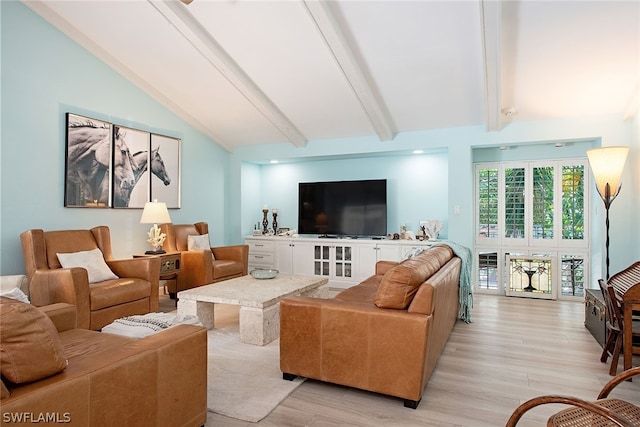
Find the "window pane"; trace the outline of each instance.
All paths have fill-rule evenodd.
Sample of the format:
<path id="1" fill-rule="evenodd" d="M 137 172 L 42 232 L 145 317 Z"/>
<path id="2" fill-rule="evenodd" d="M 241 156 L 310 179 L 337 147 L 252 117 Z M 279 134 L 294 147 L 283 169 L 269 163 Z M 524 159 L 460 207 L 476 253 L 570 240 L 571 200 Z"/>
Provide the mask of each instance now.
<path id="1" fill-rule="evenodd" d="M 565 296 L 584 296 L 584 279 L 585 275 L 584 266 L 584 256 L 578 255 L 562 255 L 561 287 L 561 293 Z"/>
<path id="2" fill-rule="evenodd" d="M 579 165 L 577 166 L 563 166 L 562 171 L 562 239 L 584 239 L 584 166 Z"/>
<path id="3" fill-rule="evenodd" d="M 554 183 L 554 167 L 533 167 L 533 174 L 533 237 L 535 239 L 553 239 L 553 233 L 554 211 L 553 209 L 554 201 L 553 189 Z"/>
<path id="4" fill-rule="evenodd" d="M 505 237 L 524 239 L 525 205 L 524 193 L 525 187 L 525 168 L 507 168 L 505 171 Z"/>
<path id="5" fill-rule="evenodd" d="M 498 238 L 498 169 L 483 169 L 478 172 L 478 214 L 478 236 L 483 237 Z"/>
<path id="6" fill-rule="evenodd" d="M 498 254 L 495 252 L 482 252 L 478 254 L 478 266 L 479 270 L 478 287 L 482 289 L 498 289 L 498 284 L 497 276 L 498 272 Z"/>

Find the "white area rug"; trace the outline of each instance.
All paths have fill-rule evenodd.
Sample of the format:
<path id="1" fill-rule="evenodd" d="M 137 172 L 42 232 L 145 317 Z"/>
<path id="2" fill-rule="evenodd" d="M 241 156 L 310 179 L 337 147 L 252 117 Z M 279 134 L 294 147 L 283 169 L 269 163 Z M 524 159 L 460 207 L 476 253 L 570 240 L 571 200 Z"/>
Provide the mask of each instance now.
<path id="1" fill-rule="evenodd" d="M 241 343 L 237 324 L 208 332 L 208 388 L 207 405 L 209 411 L 246 421 L 256 422 L 267 416 L 283 400 L 304 381 L 303 377 L 290 381 L 283 380 L 279 365 L 279 339 L 265 346 L 258 346 Z"/>

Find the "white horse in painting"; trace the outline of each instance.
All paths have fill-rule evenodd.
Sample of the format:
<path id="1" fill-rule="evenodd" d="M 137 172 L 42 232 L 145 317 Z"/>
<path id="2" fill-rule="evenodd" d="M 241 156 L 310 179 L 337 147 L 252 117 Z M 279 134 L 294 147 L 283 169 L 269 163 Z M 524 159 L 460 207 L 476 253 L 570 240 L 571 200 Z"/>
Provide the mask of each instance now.
<path id="1" fill-rule="evenodd" d="M 157 147 L 151 151 L 151 172 L 162 181 L 165 186 L 170 185 L 171 181 L 162 158 L 159 153 L 159 147 Z M 135 181 L 136 185 L 142 175 L 147 169 L 148 160 L 149 156 L 147 151 L 140 151 L 132 155 L 136 166 L 136 170 L 134 170 Z"/>
<path id="2" fill-rule="evenodd" d="M 80 206 L 93 202 L 108 204 L 109 192 L 109 169 L 111 152 L 109 148 L 110 128 L 105 125 L 99 125 L 90 120 L 75 119 L 70 121 L 68 125 L 68 154 L 66 200 L 68 205 Z M 133 186 L 135 182 L 133 161 L 128 148 L 117 127 L 113 163 L 113 169 L 114 191 L 122 192 Z"/>

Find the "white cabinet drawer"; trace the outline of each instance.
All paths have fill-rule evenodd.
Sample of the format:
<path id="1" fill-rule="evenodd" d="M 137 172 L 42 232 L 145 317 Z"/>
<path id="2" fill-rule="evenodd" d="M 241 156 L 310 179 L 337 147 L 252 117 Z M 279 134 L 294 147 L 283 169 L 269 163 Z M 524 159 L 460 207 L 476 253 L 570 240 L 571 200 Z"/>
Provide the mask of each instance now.
<path id="1" fill-rule="evenodd" d="M 249 264 L 256 265 L 273 266 L 275 261 L 274 253 L 253 253 L 249 252 Z"/>
<path id="2" fill-rule="evenodd" d="M 249 247 L 249 252 L 251 253 L 266 252 L 273 252 L 275 248 L 275 243 L 272 241 L 250 241 L 249 243 L 248 241 Z"/>

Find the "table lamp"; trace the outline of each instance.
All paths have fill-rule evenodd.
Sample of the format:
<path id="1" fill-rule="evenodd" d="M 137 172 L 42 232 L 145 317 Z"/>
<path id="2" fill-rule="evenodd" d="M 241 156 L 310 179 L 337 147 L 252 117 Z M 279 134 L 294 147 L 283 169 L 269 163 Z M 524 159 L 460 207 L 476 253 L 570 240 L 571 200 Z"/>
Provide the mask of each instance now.
<path id="1" fill-rule="evenodd" d="M 150 243 L 153 249 L 144 253 L 147 254 L 163 254 L 167 252 L 162 249 L 162 245 L 166 237 L 166 233 L 161 233 L 158 223 L 167 223 L 171 222 L 168 210 L 164 202 L 159 202 L 155 198 L 153 202 L 146 202 L 143 211 L 140 221 L 141 224 L 153 224 L 148 233 L 148 242 Z"/>
<path id="2" fill-rule="evenodd" d="M 605 245 L 606 253 L 606 278 L 609 280 L 609 209 L 611 204 L 620 192 L 621 186 L 621 178 L 629 147 L 621 146 L 612 146 L 588 150 L 587 155 L 596 183 L 596 187 L 599 194 L 604 203 L 606 214 L 606 241 Z"/>

